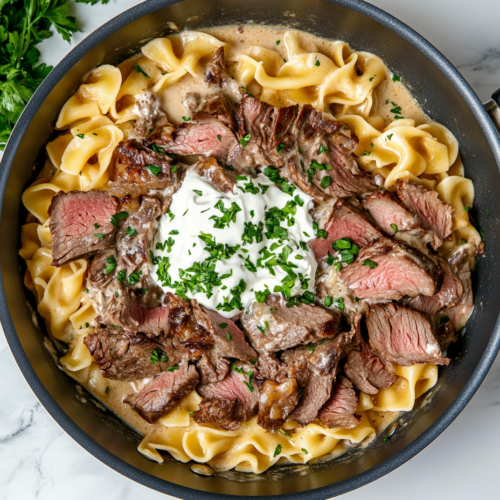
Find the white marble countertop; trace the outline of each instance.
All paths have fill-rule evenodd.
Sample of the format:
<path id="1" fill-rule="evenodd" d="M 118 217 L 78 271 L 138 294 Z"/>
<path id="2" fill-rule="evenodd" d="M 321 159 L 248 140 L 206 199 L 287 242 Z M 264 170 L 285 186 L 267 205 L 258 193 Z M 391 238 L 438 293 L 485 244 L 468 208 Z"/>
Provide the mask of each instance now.
<path id="1" fill-rule="evenodd" d="M 17 367 L 4 338 L 0 332 L 0 486 L 0 500 L 86 500 L 97 495 L 108 500 L 157 500 L 170 498 L 136 484 L 104 466 L 82 449 L 60 429 L 34 397 Z M 500 457 L 500 434 L 497 430 L 500 419 L 500 358 L 494 365 L 481 387 L 467 407 L 456 420 L 439 438 L 412 460 L 387 476 L 343 497 L 347 500 L 401 500 L 411 500 L 453 498 L 458 500 L 472 498 L 489 499 L 498 498 L 498 465 Z M 493 91 L 500 87 L 500 32 L 498 25 L 500 10 L 499 0 L 371 0 L 373 4 L 391 13 L 421 33 L 456 65 L 483 101 L 487 100 Z M 108 5 L 89 6 L 77 3 L 74 10 L 85 32 L 75 35 L 73 43 L 77 43 L 93 30 L 114 16 L 139 2 L 135 0 L 110 0 Z M 57 36 L 43 43 L 42 52 L 45 63 L 56 64 L 71 47 Z"/>

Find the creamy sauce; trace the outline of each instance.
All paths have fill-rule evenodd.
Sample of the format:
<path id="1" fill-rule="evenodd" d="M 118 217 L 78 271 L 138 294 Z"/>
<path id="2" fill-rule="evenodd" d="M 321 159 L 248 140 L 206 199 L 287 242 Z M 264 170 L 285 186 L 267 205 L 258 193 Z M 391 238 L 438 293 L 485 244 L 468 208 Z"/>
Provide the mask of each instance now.
<path id="1" fill-rule="evenodd" d="M 161 217 L 154 242 L 154 256 L 168 260 L 168 273 L 172 283 L 180 282 L 182 277 L 195 275 L 203 262 L 207 263 L 215 244 L 227 245 L 225 258 L 215 261 L 214 271 L 220 281 L 218 285 L 205 287 L 205 292 L 192 293 L 189 289 L 183 293 L 189 297 L 229 318 L 238 313 L 238 308 L 221 305 L 229 303 L 236 294 L 229 292 L 243 282 L 247 286 L 241 294 L 241 306 L 248 310 L 256 300 L 257 294 L 272 293 L 276 287 L 281 287 L 288 276 L 295 276 L 291 295 L 296 296 L 307 290 L 314 293 L 316 266 L 316 261 L 306 242 L 314 237 L 314 231 L 309 210 L 313 208 L 312 198 L 297 187 L 290 196 L 277 187 L 267 176 L 260 174 L 254 179 L 244 176 L 239 176 L 234 193 L 222 193 L 192 170 L 186 176 L 181 187 L 175 194 L 169 211 Z M 282 240 L 269 233 L 264 222 L 274 209 L 287 210 L 282 216 L 287 218 L 280 222 Z M 175 288 L 167 285 L 162 264 L 154 266 L 156 282 L 166 291 L 175 292 Z M 228 223 L 221 222 L 222 210 L 232 215 Z M 249 229 L 256 229 L 261 237 L 249 235 Z M 308 282 L 303 288 L 304 277 Z"/>

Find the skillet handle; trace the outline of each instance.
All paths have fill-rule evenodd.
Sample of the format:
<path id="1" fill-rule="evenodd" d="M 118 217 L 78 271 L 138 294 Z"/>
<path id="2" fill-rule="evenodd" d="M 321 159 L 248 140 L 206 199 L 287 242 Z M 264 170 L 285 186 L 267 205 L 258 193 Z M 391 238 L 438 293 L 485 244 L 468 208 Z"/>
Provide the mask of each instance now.
<path id="1" fill-rule="evenodd" d="M 496 127 L 500 135 L 500 89 L 493 93 L 491 100 L 487 101 L 484 105 L 485 108 Z"/>

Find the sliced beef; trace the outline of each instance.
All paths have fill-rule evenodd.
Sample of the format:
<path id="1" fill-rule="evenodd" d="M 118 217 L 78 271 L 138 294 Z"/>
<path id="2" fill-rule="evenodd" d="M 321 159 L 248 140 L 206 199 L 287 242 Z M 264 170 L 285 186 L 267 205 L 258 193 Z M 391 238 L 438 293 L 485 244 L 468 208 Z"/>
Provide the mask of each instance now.
<path id="1" fill-rule="evenodd" d="M 200 307 L 193 299 L 191 303 L 196 320 L 212 337 L 214 341 L 214 348 L 224 357 L 237 359 L 243 361 L 248 361 L 257 358 L 257 353 L 250 346 L 247 342 L 243 333 L 235 323 L 230 319 L 224 317 L 215 311 Z"/>
<path id="2" fill-rule="evenodd" d="M 458 266 L 457 274 L 462 284 L 463 292 L 459 301 L 454 305 L 446 308 L 442 310 L 441 317 L 448 317 L 454 331 L 457 331 L 464 327 L 473 309 L 473 297 L 471 283 L 471 274 L 469 262 L 466 261 Z M 441 323 L 444 321 L 440 318 Z"/>
<path id="3" fill-rule="evenodd" d="M 297 421 L 299 425 L 304 426 L 313 421 L 317 416 L 320 409 L 326 402 L 330 396 L 333 381 L 336 375 L 338 363 L 347 349 L 352 339 L 352 332 L 339 334 L 336 338 L 326 340 L 315 346 L 301 347 L 283 352 L 282 359 L 290 369 L 290 376 L 300 367 L 306 366 L 308 374 L 306 383 L 303 387 L 303 394 L 298 405 L 289 419 Z M 298 381 L 299 385 L 304 381 Z"/>
<path id="4" fill-rule="evenodd" d="M 142 139 L 154 134 L 160 132 L 162 128 L 169 125 L 169 122 L 165 112 L 161 108 L 161 104 L 157 94 L 151 91 L 145 91 L 136 98 L 136 110 L 139 116 L 134 128 L 136 135 Z"/>
<path id="5" fill-rule="evenodd" d="M 266 430 L 274 430 L 282 426 L 288 417 L 293 412 L 299 401 L 297 381 L 294 378 L 286 380 L 280 384 L 270 380 L 266 380 L 262 386 L 259 403 L 258 424 Z"/>
<path id="6" fill-rule="evenodd" d="M 118 328 L 108 328 L 110 329 L 99 330 L 95 333 L 84 338 L 84 343 L 97 364 L 102 374 L 106 378 L 118 380 L 136 380 L 156 376 L 179 363 L 186 352 L 174 346 L 170 343 L 161 345 L 140 334 L 132 334 Z"/>
<path id="7" fill-rule="evenodd" d="M 171 153 L 184 156 L 193 155 L 213 156 L 225 164 L 230 151 L 237 146 L 237 141 L 234 128 L 234 121 L 230 107 L 222 93 L 218 93 L 210 100 L 205 102 L 205 107 L 193 115 L 191 120 L 176 127 L 171 136 L 165 135 L 150 138 Z"/>
<path id="8" fill-rule="evenodd" d="M 199 176 L 207 180 L 218 190 L 223 193 L 234 193 L 235 181 L 235 176 L 234 172 L 226 170 L 218 164 L 214 156 L 212 156 L 207 159 L 200 159 L 196 165 L 195 168 Z"/>
<path id="9" fill-rule="evenodd" d="M 285 156 L 279 154 L 273 146 L 273 114 L 276 108 L 253 97 L 249 96 L 245 96 L 241 101 L 236 112 L 236 118 L 238 138 L 243 141 L 232 151 L 228 161 L 232 166 L 238 169 L 253 168 L 259 166 L 273 165 L 278 166 L 283 166 L 282 158 Z M 248 141 L 244 139 L 248 137 Z"/>
<path id="10" fill-rule="evenodd" d="M 348 429 L 354 428 L 361 422 L 360 418 L 354 415 L 356 411 L 358 402 L 358 398 L 355 392 L 352 388 L 351 382 L 345 377 L 341 377 L 332 384 L 331 396 L 320 411 L 318 416 L 322 424 L 330 428 L 338 427 Z"/>
<path id="11" fill-rule="evenodd" d="M 400 232 L 413 231 L 417 233 L 416 236 L 423 237 L 424 230 L 418 221 L 390 192 L 378 190 L 363 198 L 362 202 L 364 209 L 368 211 L 374 220 L 378 227 L 388 235 L 393 236 Z"/>
<path id="12" fill-rule="evenodd" d="M 197 424 L 214 423 L 218 425 L 223 429 L 230 431 L 237 430 L 240 426 L 240 424 L 236 417 L 237 399 L 228 399 L 208 398 L 201 401 L 199 405 L 199 409 L 191 415 Z"/>
<path id="13" fill-rule="evenodd" d="M 274 354 L 269 354 L 264 351 L 260 351 L 258 359 L 256 365 L 261 376 L 265 379 L 272 380 L 280 383 L 287 379 L 287 370 L 285 365 L 278 360 Z"/>
<path id="14" fill-rule="evenodd" d="M 358 348 L 351 351 L 348 355 L 347 362 L 344 367 L 345 374 L 352 382 L 357 389 L 367 394 L 374 395 L 378 393 L 380 389 L 385 389 L 391 386 L 399 377 L 389 372 L 378 356 L 374 354 L 366 343 L 362 342 Z"/>
<path id="15" fill-rule="evenodd" d="M 135 280 L 130 279 L 130 275 L 139 271 L 142 273 L 136 284 L 143 289 L 141 277 L 148 275 L 150 270 L 149 253 L 153 239 L 154 233 L 154 224 L 156 220 L 161 214 L 161 204 L 157 199 L 149 196 L 143 196 L 138 210 L 119 222 L 117 236 L 117 270 L 125 270 L 129 284 Z"/>
<path id="16" fill-rule="evenodd" d="M 336 335 L 341 316 L 318 306 L 302 304 L 288 308 L 279 295 L 272 295 L 267 298 L 266 303 L 254 303 L 251 315 L 245 314 L 242 319 L 243 324 L 254 347 L 258 350 L 271 353 L 289 348 L 319 339 L 330 337 Z"/>
<path id="17" fill-rule="evenodd" d="M 215 399 L 227 401 L 228 400 L 237 402 L 232 417 L 234 422 L 243 422 L 248 420 L 254 416 L 258 411 L 259 395 L 258 387 L 253 379 L 255 370 L 253 366 L 240 362 L 234 364 L 227 377 L 223 380 L 214 384 L 204 385 L 200 385 L 197 390 L 203 398 L 211 400 Z"/>
<path id="18" fill-rule="evenodd" d="M 430 190 L 419 184 L 413 183 L 407 179 L 399 179 L 397 183 L 397 192 L 399 197 L 406 207 L 414 214 L 416 214 L 422 226 L 427 230 L 432 231 L 434 236 L 432 245 L 435 250 L 440 247 L 442 243 L 452 232 L 452 219 L 453 211 L 452 207 L 438 199 L 438 195 L 436 191 Z"/>
<path id="19" fill-rule="evenodd" d="M 203 353 L 196 364 L 201 377 L 201 384 L 211 384 L 223 380 L 226 376 L 229 370 L 229 365 L 230 363 L 228 359 L 220 356 L 218 352 L 213 349 Z"/>
<path id="20" fill-rule="evenodd" d="M 432 363 L 442 365 L 449 365 L 449 359 L 441 356 L 441 349 L 432 329 L 431 323 L 427 315 L 404 306 L 393 304 L 385 304 L 383 305 L 375 305 L 371 307 L 367 317 L 367 324 L 370 344 L 376 353 L 384 360 L 395 362 L 403 366 L 410 366 L 416 363 Z"/>
<path id="21" fill-rule="evenodd" d="M 326 230 L 328 234 L 328 239 L 318 238 L 310 242 L 309 245 L 312 249 L 317 260 L 319 260 L 327 256 L 328 252 L 332 253 L 332 248 L 331 244 L 342 238 L 348 238 L 360 247 L 366 246 L 382 237 L 381 233 L 371 225 L 360 212 L 343 200 L 339 200 L 334 204 L 332 217 L 326 225 Z"/>
<path id="22" fill-rule="evenodd" d="M 195 356 L 199 356 L 214 345 L 214 340 L 209 332 L 197 321 L 197 317 L 193 311 L 193 305 L 197 307 L 196 301 L 189 302 L 169 292 L 168 291 L 163 302 L 170 309 L 169 320 L 170 333 L 187 349 Z"/>
<path id="23" fill-rule="evenodd" d="M 418 295 L 432 296 L 440 288 L 443 276 L 439 267 L 435 265 L 433 261 L 417 250 L 386 238 L 382 238 L 369 246 L 361 249 L 355 262 L 343 268 L 340 274 L 340 279 L 349 286 L 355 295 L 359 298 L 375 300 L 398 300 L 405 296 L 414 297 Z"/>
<path id="24" fill-rule="evenodd" d="M 53 258 L 52 265 L 58 267 L 74 260 L 92 255 L 100 251 L 110 248 L 115 243 L 115 227 L 111 222 L 113 216 L 116 212 L 118 204 L 113 197 L 102 191 L 92 191 L 84 192 L 76 191 L 65 193 L 60 190 L 57 195 L 53 197 L 49 208 L 52 256 Z"/>
<path id="25" fill-rule="evenodd" d="M 421 295 L 403 300 L 404 304 L 410 306 L 414 309 L 424 312 L 433 317 L 438 311 L 447 306 L 455 306 L 462 296 L 464 288 L 460 279 L 457 275 L 451 268 L 445 260 L 440 259 L 439 263 L 444 275 L 443 284 L 437 293 L 430 297 Z"/>
<path id="26" fill-rule="evenodd" d="M 97 313 L 97 321 L 103 324 L 119 326 L 131 333 L 142 332 L 149 336 L 156 337 L 169 331 L 169 308 L 164 306 L 149 309 L 143 306 L 135 294 L 126 283 L 117 279 L 117 268 L 112 266 L 117 262 L 116 251 L 108 250 L 97 255 L 91 265 L 87 277 L 87 287 Z"/>
<path id="27" fill-rule="evenodd" d="M 128 140 L 119 143 L 116 149 L 116 162 L 110 183 L 110 192 L 114 195 L 121 197 L 129 195 L 135 197 L 146 194 L 153 189 L 164 189 L 177 182 L 177 173 L 172 173 L 171 159 L 166 155 L 156 153 L 152 150 L 133 140 Z"/>
<path id="28" fill-rule="evenodd" d="M 207 66 L 205 74 L 205 82 L 212 87 L 216 86 L 223 90 L 224 94 L 225 92 L 231 101 L 239 102 L 244 94 L 236 80 L 228 73 L 225 62 L 224 51 L 224 47 L 219 47 L 215 52 L 211 62 Z"/>
<path id="29" fill-rule="evenodd" d="M 153 424 L 157 419 L 171 411 L 182 399 L 190 394 L 195 388 L 199 380 L 199 376 L 194 366 L 183 362 L 172 371 L 166 371 L 161 374 L 137 393 L 125 399 L 124 402 L 128 404 L 146 420 Z"/>
<path id="30" fill-rule="evenodd" d="M 207 66 L 205 74 L 205 83 L 210 84 L 220 84 L 226 70 L 225 60 L 224 53 L 224 47 L 220 46 L 216 51 L 211 62 Z"/>

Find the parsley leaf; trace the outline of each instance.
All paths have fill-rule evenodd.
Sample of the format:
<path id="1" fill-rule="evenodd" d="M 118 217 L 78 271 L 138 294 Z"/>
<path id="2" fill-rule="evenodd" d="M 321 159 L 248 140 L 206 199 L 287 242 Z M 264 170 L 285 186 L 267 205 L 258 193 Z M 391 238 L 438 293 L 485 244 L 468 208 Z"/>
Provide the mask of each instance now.
<path id="1" fill-rule="evenodd" d="M 159 176 L 157 175 L 162 171 L 162 167 L 157 166 L 150 164 L 145 167 L 155 176 Z"/>
<path id="2" fill-rule="evenodd" d="M 127 211 L 123 211 L 113 215 L 110 220 L 110 222 L 113 226 L 117 226 L 119 220 L 121 220 L 126 218 L 130 215 L 129 214 Z"/>
<path id="3" fill-rule="evenodd" d="M 150 362 L 151 364 L 155 364 L 159 362 L 168 362 L 169 359 L 160 348 L 154 348 L 150 356 Z"/>

